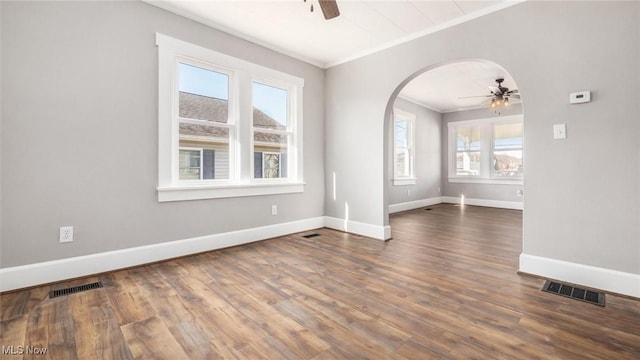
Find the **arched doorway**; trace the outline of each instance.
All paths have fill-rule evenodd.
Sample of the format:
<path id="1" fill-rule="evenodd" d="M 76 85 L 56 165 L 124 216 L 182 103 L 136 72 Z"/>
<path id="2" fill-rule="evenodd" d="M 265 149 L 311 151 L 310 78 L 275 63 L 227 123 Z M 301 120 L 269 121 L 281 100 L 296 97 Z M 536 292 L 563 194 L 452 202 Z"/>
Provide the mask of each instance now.
<path id="1" fill-rule="evenodd" d="M 462 59 L 425 67 L 400 83 L 388 101 L 385 116 L 384 136 L 385 152 L 385 195 L 389 214 L 441 203 L 463 204 L 513 209 L 523 209 L 524 161 L 523 157 L 524 133 L 523 108 L 516 82 L 504 68 L 493 62 L 481 59 Z"/>

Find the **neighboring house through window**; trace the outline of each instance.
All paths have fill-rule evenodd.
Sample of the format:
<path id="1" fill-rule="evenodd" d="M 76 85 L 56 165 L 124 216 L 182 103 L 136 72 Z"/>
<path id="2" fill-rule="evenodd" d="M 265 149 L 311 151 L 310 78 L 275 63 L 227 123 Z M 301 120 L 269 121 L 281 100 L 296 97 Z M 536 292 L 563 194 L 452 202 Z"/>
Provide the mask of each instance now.
<path id="1" fill-rule="evenodd" d="M 394 155 L 393 160 L 394 172 L 393 185 L 411 185 L 416 183 L 415 172 L 415 151 L 414 147 L 415 137 L 414 131 L 416 115 L 399 109 L 394 109 L 393 117 Z"/>
<path id="2" fill-rule="evenodd" d="M 159 55 L 159 201 L 169 201 L 287 193 L 303 191 L 302 169 L 302 89 L 304 84 L 303 79 L 159 34 L 155 37 Z"/>
<path id="3" fill-rule="evenodd" d="M 192 180 L 215 179 L 215 151 L 207 149 L 193 149 L 180 147 L 180 157 L 179 161 L 180 167 L 180 178 L 184 180 Z"/>
<path id="4" fill-rule="evenodd" d="M 448 122 L 449 142 L 449 182 L 470 182 L 516 184 L 521 183 L 523 178 L 523 123 L 521 115 L 505 117 L 455 122 Z"/>

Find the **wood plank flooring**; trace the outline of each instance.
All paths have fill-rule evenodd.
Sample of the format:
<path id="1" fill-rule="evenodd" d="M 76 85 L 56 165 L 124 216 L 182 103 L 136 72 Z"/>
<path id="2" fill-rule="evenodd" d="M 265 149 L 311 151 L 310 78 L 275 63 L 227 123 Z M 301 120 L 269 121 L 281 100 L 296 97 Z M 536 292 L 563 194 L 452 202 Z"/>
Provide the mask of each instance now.
<path id="1" fill-rule="evenodd" d="M 521 251 L 521 211 L 443 204 L 392 215 L 393 240 L 385 242 L 325 229 L 314 230 L 322 236 L 307 239 L 298 234 L 63 283 L 0 295 L 0 342 L 6 351 L 23 346 L 47 347 L 47 354 L 36 356 L 0 354 L 2 359 L 438 359 L 640 359 L 640 301 L 608 294 L 605 308 L 539 291 L 544 280 L 517 274 L 518 257 Z M 100 280 L 106 285 L 102 288 L 48 300 L 48 291 Z"/>

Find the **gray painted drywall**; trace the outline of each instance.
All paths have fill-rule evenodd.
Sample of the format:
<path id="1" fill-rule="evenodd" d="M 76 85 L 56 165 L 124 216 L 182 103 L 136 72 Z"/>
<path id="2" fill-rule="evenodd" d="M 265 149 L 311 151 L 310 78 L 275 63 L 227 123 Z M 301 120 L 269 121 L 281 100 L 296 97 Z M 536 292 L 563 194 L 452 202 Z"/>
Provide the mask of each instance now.
<path id="1" fill-rule="evenodd" d="M 324 212 L 324 141 L 323 134 L 324 102 L 324 70 L 210 28 L 142 2 L 2 2 L 2 123 L 2 267 L 8 267 L 262 226 L 322 216 Z M 282 195 L 158 203 L 156 189 L 158 178 L 158 108 L 156 31 L 164 34 L 304 78 L 304 193 Z M 74 243 L 58 244 L 58 228 L 66 225 L 74 226 Z M 278 216 L 271 216 L 271 204 L 278 205 Z"/>
<path id="2" fill-rule="evenodd" d="M 2 155 L 4 151 L 2 139 L 2 119 L 3 115 L 2 98 L 2 88 L 1 84 L 3 83 L 2 78 L 2 44 L 3 32 L 0 31 L 0 255 L 2 253 L 3 243 L 2 238 L 3 234 L 2 230 L 3 228 L 2 221 L 3 223 L 2 210 L 3 187 L 2 166 Z M 2 6 L 0 6 L 0 30 L 2 29 Z M 2 268 L 2 256 L 0 256 L 0 268 Z"/>
<path id="3" fill-rule="evenodd" d="M 432 198 L 440 196 L 441 178 L 441 114 L 401 98 L 395 100 L 395 107 L 416 115 L 415 128 L 415 169 L 416 183 L 412 185 L 394 186 L 392 181 L 393 177 L 393 148 L 388 149 L 388 164 L 389 204 L 395 204 Z M 393 143 L 393 122 L 390 121 L 388 134 L 390 143 Z"/>
<path id="4" fill-rule="evenodd" d="M 331 174 L 336 173 L 336 197 L 326 196 L 325 207 L 327 216 L 344 218 L 347 203 L 349 219 L 381 226 L 388 224 L 387 203 L 387 160 L 384 155 L 389 146 L 387 133 L 390 102 L 402 86 L 417 74 L 432 67 L 459 59 L 485 59 L 499 64 L 514 77 L 522 94 L 524 103 L 526 178 L 524 185 L 525 197 L 523 253 L 632 273 L 640 273 L 640 176 L 640 151 L 637 138 L 640 132 L 639 81 L 639 28 L 638 2 L 591 1 L 587 2 L 535 2 L 521 3 L 503 10 L 327 70 L 325 119 L 327 195 L 332 191 Z M 568 96 L 571 91 L 592 90 L 593 101 L 587 104 L 568 105 Z M 553 140 L 552 127 L 554 123 L 567 123 L 568 139 Z"/>
<path id="5" fill-rule="evenodd" d="M 448 138 L 448 123 L 458 121 L 481 119 L 496 117 L 489 109 L 476 109 L 472 110 L 446 113 L 442 113 L 442 196 L 459 198 L 462 194 L 467 198 L 489 200 L 516 202 L 522 202 L 523 196 L 517 195 L 517 190 L 523 189 L 523 185 L 488 184 L 466 183 L 457 183 L 448 181 L 448 149 L 449 145 Z M 508 108 L 502 110 L 500 116 L 506 116 L 522 114 L 522 108 L 521 104 L 513 104 Z"/>

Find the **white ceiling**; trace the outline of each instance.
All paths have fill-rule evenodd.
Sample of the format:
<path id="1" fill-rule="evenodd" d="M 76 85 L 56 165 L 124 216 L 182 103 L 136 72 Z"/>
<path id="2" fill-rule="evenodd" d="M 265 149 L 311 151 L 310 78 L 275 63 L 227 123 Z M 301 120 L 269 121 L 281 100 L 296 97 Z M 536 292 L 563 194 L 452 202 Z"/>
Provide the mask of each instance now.
<path id="1" fill-rule="evenodd" d="M 325 21 L 317 0 L 229 0 L 190 1 L 182 0 L 145 0 L 150 4 L 163 8 L 229 33 L 321 67 L 327 68 L 371 53 L 483 15 L 519 3 L 524 0 L 350 0 L 337 0 L 341 16 Z M 314 5 L 314 12 L 310 12 L 310 3 Z"/>
<path id="2" fill-rule="evenodd" d="M 520 3 L 526 0 L 337 0 L 341 16 L 325 21 L 317 0 L 230 0 L 189 1 L 181 0 L 144 0 L 149 3 L 231 34 L 323 68 L 331 67 L 478 17 Z M 505 85 L 511 88 L 512 83 L 507 74 L 489 63 L 459 63 L 427 72 L 408 85 L 400 95 L 442 112 L 480 106 L 477 100 L 457 101 L 459 96 L 481 95 L 488 92 L 487 86 L 495 84 L 494 80 L 499 76 L 506 77 Z M 314 12 L 309 11 L 311 2 L 315 8 Z"/>

